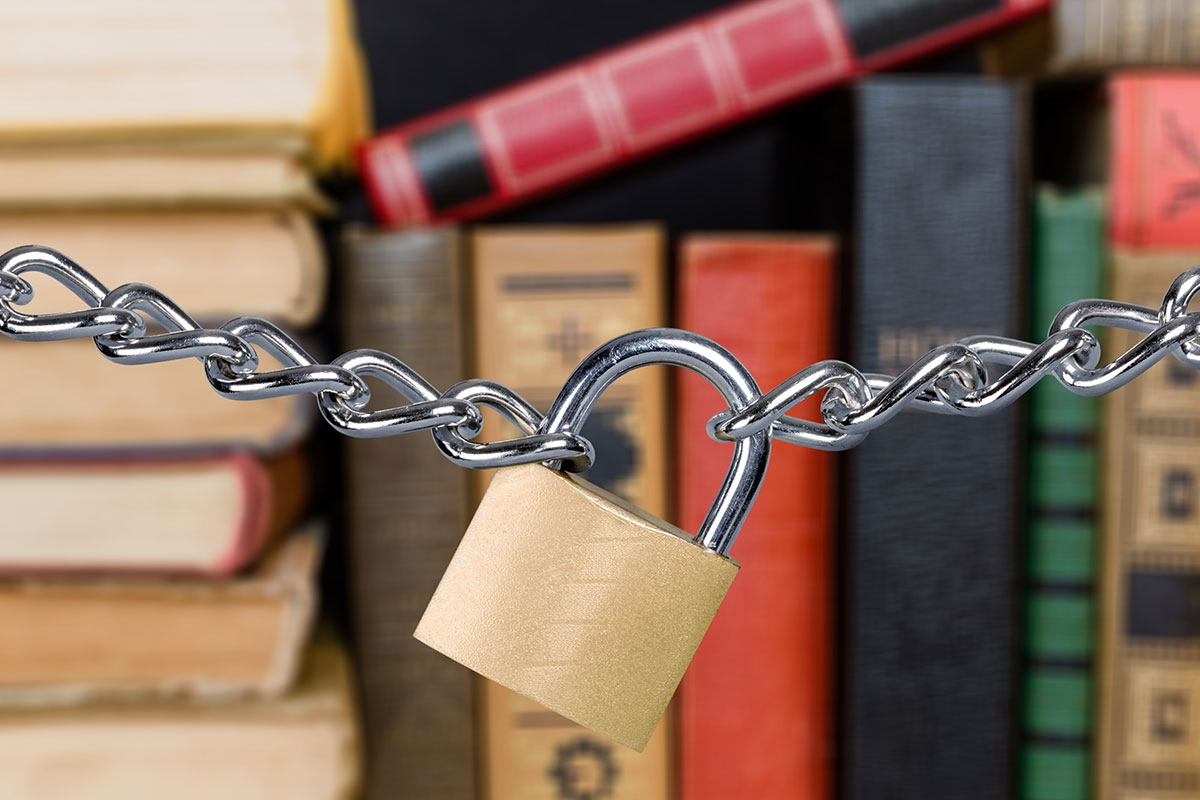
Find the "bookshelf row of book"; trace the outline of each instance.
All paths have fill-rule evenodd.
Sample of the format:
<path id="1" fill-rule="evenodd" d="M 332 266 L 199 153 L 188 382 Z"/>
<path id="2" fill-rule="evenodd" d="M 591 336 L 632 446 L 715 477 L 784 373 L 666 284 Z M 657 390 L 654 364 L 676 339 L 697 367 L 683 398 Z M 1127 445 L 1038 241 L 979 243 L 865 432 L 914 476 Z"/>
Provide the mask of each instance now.
<path id="1" fill-rule="evenodd" d="M 1195 376 L 1170 357 L 1113 398 L 1080 398 L 1049 379 L 1019 406 L 979 420 L 906 412 L 843 456 L 776 445 L 766 483 L 733 552 L 743 567 L 645 754 L 624 750 L 413 643 L 393 649 L 396 619 L 416 621 L 469 517 L 463 508 L 487 480 L 450 469 L 436 494 L 425 480 L 438 466 L 426 442 L 350 446 L 352 558 L 359 602 L 369 769 L 374 779 L 415 796 L 827 797 L 944 796 L 1056 798 L 1135 797 L 1149 786 L 1189 792 L 1196 770 L 1194 610 L 1197 445 L 1193 440 Z M 506 225 L 347 233 L 345 318 L 357 331 L 349 342 L 405 353 L 420 371 L 451 365 L 507 383 L 544 409 L 580 357 L 606 339 L 633 328 L 670 325 L 700 332 L 728 346 L 767 389 L 813 361 L 840 356 L 866 371 L 896 375 L 931 348 L 978 332 L 1041 342 L 1062 305 L 1088 297 L 1109 297 L 1157 308 L 1168 284 L 1200 254 L 1185 187 L 1200 74 L 1140 71 L 1040 88 L 981 77 L 932 75 L 868 78 L 853 91 L 852 219 L 835 233 L 685 231 L 673 241 L 657 225 Z M 705 422 L 725 404 L 701 379 L 646 370 L 613 387 L 584 433 L 597 445 L 597 467 L 585 477 L 690 530 L 698 527 L 725 472 L 730 447 L 703 436 Z M 1113 142 L 1101 169 L 1083 157 L 1044 168 L 1061 183 L 1039 182 L 1033 167 L 1066 136 L 1081 155 L 1091 151 L 1084 135 Z M 415 515 L 419 530 L 392 541 L 364 521 Z M 1089 108 L 1090 133 L 1055 127 L 1064 106 Z M 1103 331 L 1104 362 L 1130 348 L 1138 333 Z M 387 494 L 378 475 L 399 473 L 404 490 Z M 407 746 L 371 756 L 371 742 L 404 741 Z M 815 398 L 793 412 L 817 420 Z M 431 704 L 442 709 L 437 731 L 428 726 Z M 719 739 L 720 759 L 704 748 Z"/>

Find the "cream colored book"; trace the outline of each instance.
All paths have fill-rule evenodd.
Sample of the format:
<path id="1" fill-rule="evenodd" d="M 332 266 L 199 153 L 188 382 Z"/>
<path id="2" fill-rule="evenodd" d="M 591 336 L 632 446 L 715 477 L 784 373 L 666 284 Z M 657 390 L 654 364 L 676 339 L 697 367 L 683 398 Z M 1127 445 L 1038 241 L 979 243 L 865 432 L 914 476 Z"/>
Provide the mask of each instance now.
<path id="1" fill-rule="evenodd" d="M 111 289 L 128 282 L 146 283 L 165 293 L 196 320 L 218 324 L 242 314 L 256 314 L 284 326 L 301 327 L 314 322 L 323 308 L 326 278 L 326 263 L 312 219 L 297 208 L 232 211 L 204 210 L 49 212 L 0 214 L 0 250 L 29 243 L 51 247 L 73 259 Z M 79 308 L 80 301 L 52 280 L 32 273 L 36 298 L 20 311 L 39 313 Z"/>
<path id="2" fill-rule="evenodd" d="M 343 649 L 330 635 L 319 635 L 308 650 L 298 684 L 287 696 L 269 700 L 211 704 L 174 702 L 0 710 L 0 796 L 8 800 L 237 800 L 347 800 L 355 796 L 360 782 L 361 756 L 350 671 Z"/>
<path id="3" fill-rule="evenodd" d="M 348 0 L 216 0 L 204 3 L 156 2 L 149 0 L 41 0 L 37 3 L 0 3 L 0 27 L 5 33 L 5 45 L 0 50 L 0 142 L 152 137 L 239 132 L 255 136 L 286 133 L 302 135 L 320 164 L 344 162 L 367 127 L 361 59 L 354 37 Z"/>
<path id="4" fill-rule="evenodd" d="M 304 142 L 293 136 L 257 143 L 238 138 L 185 140 L 174 142 L 102 142 L 90 145 L 0 146 L 0 210 L 64 209 L 68 210 L 195 207 L 204 208 L 251 208 L 296 205 L 315 212 L 327 212 L 331 206 L 316 188 L 309 166 L 303 161 Z"/>

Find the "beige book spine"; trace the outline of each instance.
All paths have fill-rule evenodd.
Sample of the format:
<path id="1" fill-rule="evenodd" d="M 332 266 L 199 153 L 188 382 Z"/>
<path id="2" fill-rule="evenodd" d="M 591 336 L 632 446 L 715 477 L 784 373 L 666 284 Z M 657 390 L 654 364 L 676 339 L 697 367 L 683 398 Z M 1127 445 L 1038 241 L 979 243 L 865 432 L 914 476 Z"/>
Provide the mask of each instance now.
<path id="1" fill-rule="evenodd" d="M 663 232 L 655 225 L 556 227 L 484 227 L 472 236 L 476 361 L 473 372 L 508 384 L 545 412 L 568 374 L 589 351 L 608 339 L 632 330 L 666 324 Z M 491 800 L 552 800 L 563 797 L 605 797 L 614 800 L 666 800 L 671 793 L 670 732 L 665 718 L 642 754 L 608 741 L 502 686 L 479 679 L 482 686 L 481 741 L 485 796 Z M 668 486 L 666 398 L 668 372 L 662 367 L 647 367 L 624 376 L 602 396 L 584 432 L 597 448 L 597 461 L 585 477 L 658 516 L 666 516 Z M 515 435 L 489 413 L 484 438 Z M 480 496 L 490 475 L 480 474 L 477 488 Z"/>
<path id="2" fill-rule="evenodd" d="M 1200 799 L 1200 606 L 1194 599 L 1200 595 L 1200 481 L 1200 376 L 1170 355 L 1134 382 L 1107 398 L 1104 429 L 1105 483 L 1100 645 L 1096 775 L 1100 800 L 1144 800 L 1161 797 L 1188 800 Z M 1195 256 L 1143 255 L 1117 251 L 1113 258 L 1112 298 L 1158 308 L 1162 291 Z M 1116 330 L 1104 344 L 1106 351 L 1122 353 L 1142 337 L 1138 334 Z"/>

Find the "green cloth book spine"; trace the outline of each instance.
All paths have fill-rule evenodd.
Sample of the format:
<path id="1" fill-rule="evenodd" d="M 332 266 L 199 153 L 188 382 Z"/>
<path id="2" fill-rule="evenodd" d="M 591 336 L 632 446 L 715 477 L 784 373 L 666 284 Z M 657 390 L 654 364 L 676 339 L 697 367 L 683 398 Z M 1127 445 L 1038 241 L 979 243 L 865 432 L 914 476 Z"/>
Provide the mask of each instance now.
<path id="1" fill-rule="evenodd" d="M 1095 399 L 1074 395 L 1049 378 L 1031 390 L 1029 405 L 1029 510 L 1022 702 L 1021 800 L 1087 800 L 1090 796 L 1093 660 L 1099 463 L 1097 441 L 1100 406 Z M 1041 186 L 1036 195 L 1030 316 L 1034 342 L 1045 338 L 1056 312 L 1069 301 L 1102 295 L 1104 256 L 1104 193 L 1098 188 L 1067 190 Z"/>

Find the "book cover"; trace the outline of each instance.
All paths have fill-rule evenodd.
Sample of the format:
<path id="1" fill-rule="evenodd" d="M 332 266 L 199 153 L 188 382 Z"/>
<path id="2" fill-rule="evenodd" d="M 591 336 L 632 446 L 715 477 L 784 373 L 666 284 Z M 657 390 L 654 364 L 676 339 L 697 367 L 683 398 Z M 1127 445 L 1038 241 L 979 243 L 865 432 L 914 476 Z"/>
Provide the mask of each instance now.
<path id="1" fill-rule="evenodd" d="M 389 225 L 419 224 L 437 220 L 475 218 L 678 144 L 874 70 L 882 69 L 1044 9 L 1047 0 L 905 0 L 881 4 L 870 0 L 757 0 L 729 6 L 472 100 L 424 116 L 369 138 L 360 149 L 360 165 L 377 219 Z"/>
<path id="2" fill-rule="evenodd" d="M 730 554 L 743 566 L 687 670 L 677 696 L 680 800 L 724 800 L 730 798 L 822 800 L 833 797 L 833 607 L 834 455 L 787 444 L 776 444 L 762 489 Z M 766 391 L 805 365 L 834 356 L 835 255 L 832 237 L 783 234 L 692 234 L 683 240 L 679 255 L 677 326 L 700 333 L 731 349 Z M 704 423 L 726 406 L 718 392 L 700 376 L 681 372 L 677 383 L 676 478 L 679 525 L 690 532 L 699 528 L 725 475 L 733 447 L 707 438 Z M 816 397 L 791 412 L 808 419 L 821 419 Z M 710 746 L 720 741 L 720 758 L 714 758 Z"/>
<path id="3" fill-rule="evenodd" d="M 1139 71 L 1118 73 L 1110 81 L 1112 133 L 1110 172 L 1111 192 L 1110 238 L 1114 246 L 1134 248 L 1175 248 L 1194 249 L 1198 238 L 1195 232 L 1200 222 L 1200 104 L 1200 76 L 1182 71 Z"/>
<path id="4" fill-rule="evenodd" d="M 1024 653 L 1021 705 L 1020 797 L 1030 800 L 1088 800 L 1090 789 L 1094 635 L 1099 493 L 1099 400 L 1075 395 L 1052 379 L 1044 379 L 1030 391 L 1028 403 L 1028 522 L 1026 535 Z M 1075 300 L 1103 296 L 1105 248 L 1103 191 L 1097 188 L 1067 190 L 1048 185 L 1039 187 L 1035 197 L 1034 258 L 1031 273 L 1030 341 L 1043 341 L 1059 308 Z"/>
<path id="5" fill-rule="evenodd" d="M 1019 415 L 1013 408 L 982 418 L 955 418 L 906 410 L 848 454 L 845 493 L 847 517 L 842 562 L 842 788 L 847 799 L 957 797 L 995 800 L 1011 797 L 1014 766 L 1018 596 L 1016 590 L 1022 479 Z M 852 363 L 864 371 L 895 375 L 933 347 L 981 332 L 1019 338 L 1026 330 L 1020 309 L 1023 221 L 1026 210 L 1023 94 L 1014 84 L 964 76 L 913 76 L 866 80 L 858 94 L 855 254 L 849 306 Z"/>
<path id="6" fill-rule="evenodd" d="M 412 638 L 412 633 L 468 523 L 470 473 L 445 459 L 426 435 L 376 439 L 347 439 L 344 444 L 351 582 L 366 735 L 366 797 L 381 800 L 475 800 L 474 678 L 469 671 Z M 347 348 L 369 347 L 395 353 L 441 390 L 464 378 L 467 313 L 463 237 L 454 227 L 389 233 L 356 226 L 343 235 L 342 294 L 342 345 Z"/>
<path id="7" fill-rule="evenodd" d="M 606 226 L 544 227 L 482 227 L 473 232 L 471 244 L 474 309 L 474 372 L 505 383 L 545 412 L 573 368 L 589 351 L 615 335 L 665 323 L 663 232 L 653 224 Z M 491 800 L 550 800 L 565 797 L 602 797 L 614 800 L 669 800 L 671 778 L 669 725 L 665 718 L 641 754 L 608 741 L 501 686 L 480 679 L 482 791 Z M 666 367 L 646 367 L 627 374 L 605 392 L 582 431 L 596 447 L 596 463 L 583 477 L 661 517 L 668 507 Z M 484 438 L 513 436 L 513 429 L 487 411 Z M 478 495 L 490 476 L 479 473 Z"/>

